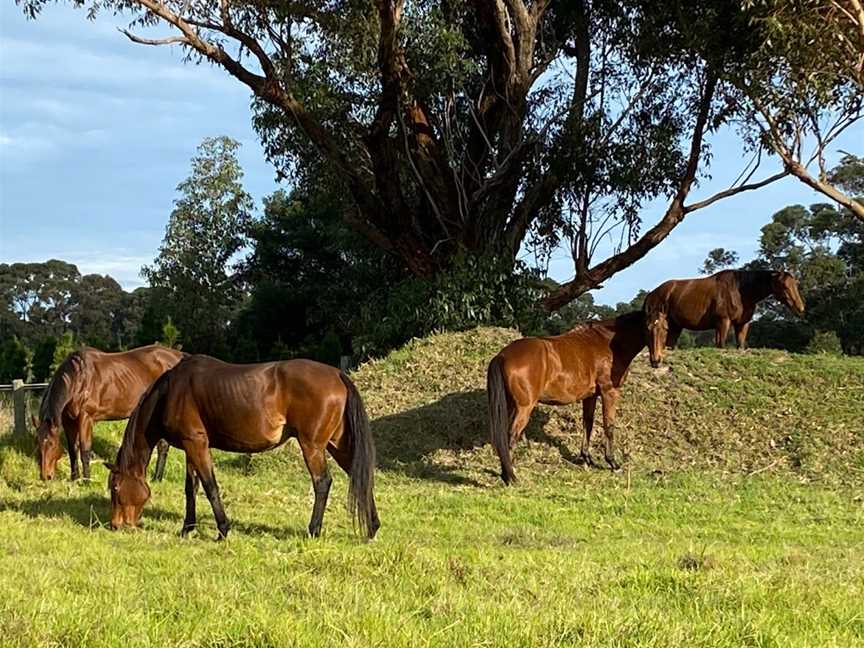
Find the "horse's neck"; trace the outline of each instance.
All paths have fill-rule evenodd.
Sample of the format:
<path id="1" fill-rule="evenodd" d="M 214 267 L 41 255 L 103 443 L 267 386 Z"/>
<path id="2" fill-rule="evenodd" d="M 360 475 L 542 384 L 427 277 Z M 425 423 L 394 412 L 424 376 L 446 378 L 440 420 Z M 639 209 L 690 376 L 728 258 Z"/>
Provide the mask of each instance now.
<path id="1" fill-rule="evenodd" d="M 617 346 L 618 350 L 617 354 L 627 367 L 633 360 L 646 346 L 643 325 L 641 323 L 622 330 L 617 336 Z"/>
<path id="2" fill-rule="evenodd" d="M 146 472 L 146 468 L 149 462 L 156 444 L 152 443 L 148 439 L 146 434 L 136 434 L 131 441 L 131 448 L 121 447 L 120 458 L 118 462 L 119 466 L 124 472 L 128 472 L 140 477 L 143 477 Z"/>

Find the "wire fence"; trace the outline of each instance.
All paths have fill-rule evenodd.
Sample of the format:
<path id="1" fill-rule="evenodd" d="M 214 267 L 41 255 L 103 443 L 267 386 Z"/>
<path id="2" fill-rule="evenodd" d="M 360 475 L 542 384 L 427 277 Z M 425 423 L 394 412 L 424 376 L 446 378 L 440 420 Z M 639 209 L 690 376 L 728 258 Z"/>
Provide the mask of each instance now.
<path id="1" fill-rule="evenodd" d="M 31 415 L 37 412 L 43 391 L 48 387 L 48 383 L 25 383 L 22 379 L 17 379 L 8 384 L 0 384 L 0 407 L 12 409 L 13 415 L 13 430 L 15 435 L 26 435 L 28 431 L 28 423 Z"/>

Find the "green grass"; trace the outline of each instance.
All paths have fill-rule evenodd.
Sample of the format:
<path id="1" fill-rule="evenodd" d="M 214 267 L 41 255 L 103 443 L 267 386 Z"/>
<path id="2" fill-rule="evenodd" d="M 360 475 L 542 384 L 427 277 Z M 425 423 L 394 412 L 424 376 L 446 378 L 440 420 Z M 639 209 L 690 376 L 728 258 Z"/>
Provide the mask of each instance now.
<path id="1" fill-rule="evenodd" d="M 67 461 L 61 462 L 60 482 L 38 483 L 31 442 L 0 435 L 0 645 L 233 646 L 864 646 L 864 431 L 864 361 L 758 352 L 677 351 L 670 355 L 671 372 L 653 373 L 639 357 L 621 406 L 619 430 L 628 461 L 621 472 L 589 470 L 566 460 L 578 450 L 580 429 L 578 408 L 540 408 L 515 461 L 520 485 L 504 489 L 486 439 L 483 373 L 488 358 L 515 333 L 486 328 L 466 334 L 434 336 L 359 369 L 354 376 L 367 401 L 379 447 L 377 494 L 383 527 L 374 543 L 359 541 L 343 506 L 347 479 L 336 471 L 321 539 L 304 537 L 313 497 L 296 443 L 257 457 L 217 454 L 217 470 L 233 532 L 225 543 L 213 542 L 216 531 L 206 499 L 199 498 L 200 532 L 186 540 L 177 537 L 183 514 L 183 456 L 172 449 L 165 483 L 155 485 L 139 532 L 110 532 L 103 526 L 108 516 L 105 467 L 96 464 L 91 484 L 69 484 Z M 99 424 L 99 456 L 111 459 L 122 432 L 122 424 Z"/>

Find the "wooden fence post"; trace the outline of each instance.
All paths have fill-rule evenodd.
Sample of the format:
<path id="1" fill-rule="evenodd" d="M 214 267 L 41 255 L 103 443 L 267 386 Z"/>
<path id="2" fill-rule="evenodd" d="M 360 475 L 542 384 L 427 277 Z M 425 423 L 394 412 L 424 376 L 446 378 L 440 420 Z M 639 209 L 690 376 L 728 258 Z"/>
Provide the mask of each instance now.
<path id="1" fill-rule="evenodd" d="M 24 389 L 24 381 L 21 379 L 16 379 L 12 381 L 13 391 L 14 417 L 14 434 L 23 436 L 27 434 L 26 421 L 26 392 Z"/>

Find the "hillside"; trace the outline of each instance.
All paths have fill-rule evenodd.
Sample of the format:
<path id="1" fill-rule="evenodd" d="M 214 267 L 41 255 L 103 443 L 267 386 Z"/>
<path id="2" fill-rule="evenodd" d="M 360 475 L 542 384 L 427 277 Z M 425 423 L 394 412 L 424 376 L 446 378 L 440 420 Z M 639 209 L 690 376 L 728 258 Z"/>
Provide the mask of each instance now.
<path id="1" fill-rule="evenodd" d="M 647 472 L 710 468 L 734 473 L 749 473 L 759 470 L 789 471 L 802 479 L 850 479 L 857 482 L 864 473 L 864 358 L 796 355 L 770 350 L 701 349 L 671 351 L 667 356 L 667 368 L 651 370 L 646 351 L 635 360 L 620 403 L 616 430 L 618 446 L 632 471 Z M 445 333 L 414 341 L 384 358 L 364 364 L 354 375 L 374 421 L 381 467 L 417 476 L 494 484 L 498 468 L 489 445 L 486 417 L 485 372 L 489 360 L 519 333 L 508 329 L 483 328 L 460 333 Z M 521 479 L 569 468 L 582 440 L 581 407 L 540 406 L 534 413 L 523 444 L 515 451 L 516 469 Z M 603 443 L 599 405 L 592 444 Z"/>

